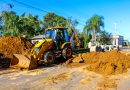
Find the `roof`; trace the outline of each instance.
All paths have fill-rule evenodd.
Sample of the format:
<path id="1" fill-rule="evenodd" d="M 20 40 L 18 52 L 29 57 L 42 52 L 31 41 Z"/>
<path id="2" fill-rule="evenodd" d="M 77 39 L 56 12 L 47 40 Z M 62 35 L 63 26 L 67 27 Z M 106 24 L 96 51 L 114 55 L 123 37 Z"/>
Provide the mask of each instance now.
<path id="1" fill-rule="evenodd" d="M 129 42 L 129 40 L 122 40 L 125 42 Z"/>
<path id="2" fill-rule="evenodd" d="M 63 28 L 68 29 L 65 27 L 51 27 L 53 28 L 48 28 L 45 30 L 52 29 L 65 29 Z"/>
<path id="3" fill-rule="evenodd" d="M 125 38 L 123 36 L 119 35 L 111 35 L 111 38 Z"/>

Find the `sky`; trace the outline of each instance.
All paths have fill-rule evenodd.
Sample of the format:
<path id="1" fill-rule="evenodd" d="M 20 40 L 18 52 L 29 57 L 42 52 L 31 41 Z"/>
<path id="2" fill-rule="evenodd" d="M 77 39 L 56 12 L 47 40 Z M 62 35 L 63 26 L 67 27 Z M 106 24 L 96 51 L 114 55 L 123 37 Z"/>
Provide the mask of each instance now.
<path id="1" fill-rule="evenodd" d="M 79 24 L 77 27 L 80 31 L 82 31 L 85 25 L 86 21 L 94 15 L 96 14 L 104 17 L 104 20 L 105 26 L 104 30 L 113 34 L 116 34 L 124 36 L 124 38 L 130 41 L 130 34 L 129 36 L 130 28 L 130 0 L 15 0 L 25 4 L 33 6 L 40 9 L 44 10 L 48 12 L 54 12 L 59 15 L 61 15 L 67 18 L 70 17 L 73 19 L 74 19 L 78 20 Z M 39 11 L 35 9 L 18 3 L 13 0 L 0 0 L 0 13 L 2 10 L 12 10 L 14 11 L 19 15 L 23 13 L 30 13 L 34 15 L 39 15 L 39 19 L 43 19 L 43 16 L 47 13 L 43 11 Z M 8 3 L 13 5 L 13 9 L 9 9 Z"/>

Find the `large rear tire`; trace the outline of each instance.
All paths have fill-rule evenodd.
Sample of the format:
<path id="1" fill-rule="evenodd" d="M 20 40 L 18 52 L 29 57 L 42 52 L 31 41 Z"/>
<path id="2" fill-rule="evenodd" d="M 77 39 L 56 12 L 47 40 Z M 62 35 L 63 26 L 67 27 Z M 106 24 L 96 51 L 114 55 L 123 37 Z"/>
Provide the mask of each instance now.
<path id="1" fill-rule="evenodd" d="M 62 51 L 62 55 L 64 59 L 68 59 L 72 57 L 72 53 L 73 53 L 71 48 L 69 47 L 65 47 Z"/>
<path id="2" fill-rule="evenodd" d="M 48 64 L 49 65 L 54 63 L 55 59 L 55 57 L 53 53 L 49 51 L 45 53 L 44 56 L 44 60 L 45 64 Z"/>

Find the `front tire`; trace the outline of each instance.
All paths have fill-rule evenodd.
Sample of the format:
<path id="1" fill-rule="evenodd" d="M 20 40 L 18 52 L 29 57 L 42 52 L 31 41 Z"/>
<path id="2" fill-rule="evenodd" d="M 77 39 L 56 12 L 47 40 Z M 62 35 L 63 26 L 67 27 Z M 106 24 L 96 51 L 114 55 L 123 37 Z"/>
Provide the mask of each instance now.
<path id="1" fill-rule="evenodd" d="M 45 53 L 44 56 L 44 60 L 45 64 L 49 64 L 49 65 L 54 63 L 55 59 L 55 57 L 53 53 L 49 51 Z"/>
<path id="2" fill-rule="evenodd" d="M 62 51 L 62 55 L 64 59 L 68 59 L 72 57 L 72 49 L 69 47 L 65 47 Z"/>

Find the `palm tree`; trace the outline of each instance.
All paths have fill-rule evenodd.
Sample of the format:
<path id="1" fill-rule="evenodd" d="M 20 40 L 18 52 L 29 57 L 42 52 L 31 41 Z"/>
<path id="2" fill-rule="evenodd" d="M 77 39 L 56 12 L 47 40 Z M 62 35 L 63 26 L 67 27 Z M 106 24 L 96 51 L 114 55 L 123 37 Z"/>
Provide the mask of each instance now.
<path id="1" fill-rule="evenodd" d="M 97 33 L 101 31 L 101 27 L 105 28 L 104 27 L 104 23 L 103 19 L 105 19 L 101 16 L 95 15 L 89 19 L 86 23 L 86 25 L 84 29 L 85 30 L 83 31 L 88 33 L 90 30 L 92 33 L 92 38 L 96 43 L 96 33 Z"/>

